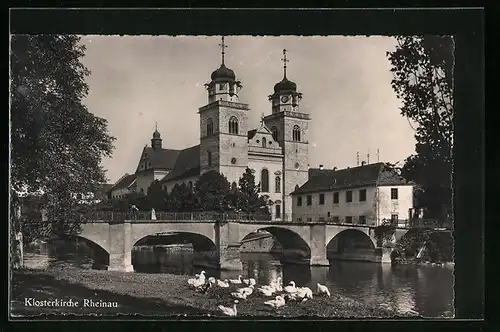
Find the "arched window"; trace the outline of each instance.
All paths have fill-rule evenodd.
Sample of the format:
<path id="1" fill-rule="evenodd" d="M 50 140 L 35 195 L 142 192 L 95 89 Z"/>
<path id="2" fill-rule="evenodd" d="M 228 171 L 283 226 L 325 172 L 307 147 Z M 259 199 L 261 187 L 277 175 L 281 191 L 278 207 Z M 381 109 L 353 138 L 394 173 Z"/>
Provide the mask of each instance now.
<path id="1" fill-rule="evenodd" d="M 237 191 L 237 186 L 236 182 L 232 182 L 231 189 L 234 193 L 235 192 Z"/>
<path id="2" fill-rule="evenodd" d="M 276 142 L 278 139 L 278 130 L 276 126 L 273 126 L 271 129 L 273 138 Z"/>
<path id="3" fill-rule="evenodd" d="M 264 147 L 265 149 L 266 145 L 266 139 L 264 136 L 262 139 L 262 147 Z"/>
<path id="4" fill-rule="evenodd" d="M 232 134 L 238 134 L 238 119 L 234 116 L 232 116 L 229 120 L 229 133 Z"/>
<path id="5" fill-rule="evenodd" d="M 276 193 L 280 193 L 281 191 L 281 181 L 280 176 L 276 176 L 275 179 L 275 191 Z"/>
<path id="6" fill-rule="evenodd" d="M 213 123 L 213 122 L 212 118 L 208 118 L 207 121 L 207 125 L 206 123 L 207 129 L 207 136 L 212 136 L 214 132 Z"/>
<path id="7" fill-rule="evenodd" d="M 268 170 L 264 168 L 261 172 L 261 192 L 269 192 L 269 174 Z"/>
<path id="8" fill-rule="evenodd" d="M 296 124 L 293 128 L 292 137 L 293 135 L 293 141 L 301 141 L 301 136 L 300 127 L 297 125 Z"/>

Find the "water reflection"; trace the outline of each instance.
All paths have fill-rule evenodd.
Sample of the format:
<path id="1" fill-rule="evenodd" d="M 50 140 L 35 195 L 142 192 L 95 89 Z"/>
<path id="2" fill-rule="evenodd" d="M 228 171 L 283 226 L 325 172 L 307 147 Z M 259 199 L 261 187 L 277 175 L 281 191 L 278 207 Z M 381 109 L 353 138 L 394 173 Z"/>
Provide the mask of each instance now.
<path id="1" fill-rule="evenodd" d="M 428 317 L 453 317 L 453 269 L 438 267 L 392 266 L 388 264 L 341 261 L 332 261 L 330 267 L 311 267 L 307 265 L 284 265 L 280 263 L 280 255 L 272 254 L 242 253 L 243 271 L 223 271 L 202 267 L 193 267 L 193 260 L 195 256 L 192 251 L 182 251 L 168 252 L 164 249 L 148 249 L 138 250 L 133 254 L 134 271 L 145 273 L 167 273 L 189 275 L 205 270 L 207 275 L 222 279 L 236 278 L 240 275 L 255 278 L 258 284 L 268 284 L 282 278 L 284 284 L 294 281 L 299 286 L 308 286 L 315 292 L 317 282 L 327 285 L 332 293 L 337 293 L 370 304 L 389 307 L 400 313 L 415 312 Z M 64 250 L 56 249 L 52 244 L 26 249 L 25 264 L 29 267 L 43 268 L 63 262 L 90 269 L 94 260 L 92 252 L 84 249 L 69 250 L 66 246 Z"/>

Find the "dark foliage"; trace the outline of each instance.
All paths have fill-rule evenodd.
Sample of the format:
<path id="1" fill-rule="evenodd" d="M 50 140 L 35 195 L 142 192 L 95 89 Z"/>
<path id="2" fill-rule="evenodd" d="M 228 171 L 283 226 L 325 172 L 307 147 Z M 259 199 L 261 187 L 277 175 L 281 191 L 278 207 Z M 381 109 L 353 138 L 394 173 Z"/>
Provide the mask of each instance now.
<path id="1" fill-rule="evenodd" d="M 451 207 L 452 152 L 453 142 L 453 50 L 454 46 L 452 36 L 406 36 L 397 38 L 398 45 L 394 51 L 388 53 L 388 58 L 391 63 L 394 76 L 392 86 L 398 97 L 402 100 L 401 115 L 408 118 L 409 122 L 415 124 L 416 154 L 407 158 L 405 164 L 401 170 L 401 174 L 408 180 L 415 182 L 419 187 L 416 200 L 418 207 L 425 207 L 425 217 L 432 218 L 445 219 L 446 210 Z"/>
<path id="2" fill-rule="evenodd" d="M 13 191 L 38 194 L 47 209 L 50 223 L 42 223 L 38 220 L 30 220 L 30 235 L 44 235 L 78 231 L 78 219 L 80 206 L 72 193 L 84 193 L 97 191 L 98 185 L 105 182 L 105 172 L 100 165 L 102 157 L 111 155 L 114 138 L 108 134 L 106 120 L 95 116 L 87 110 L 82 101 L 89 91 L 85 79 L 90 73 L 80 61 L 85 52 L 85 47 L 80 44 L 80 37 L 72 35 L 16 35 L 11 37 L 11 87 L 10 91 L 11 105 L 11 187 Z M 38 221 L 38 227 L 33 226 Z"/>

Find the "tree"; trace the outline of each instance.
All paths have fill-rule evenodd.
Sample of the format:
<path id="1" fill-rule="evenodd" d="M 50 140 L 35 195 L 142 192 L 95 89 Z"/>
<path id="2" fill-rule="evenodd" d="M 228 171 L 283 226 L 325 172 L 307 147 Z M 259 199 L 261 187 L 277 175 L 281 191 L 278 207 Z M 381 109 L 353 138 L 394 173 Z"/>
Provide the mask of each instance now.
<path id="1" fill-rule="evenodd" d="M 114 138 L 107 133 L 107 120 L 95 116 L 87 110 L 83 102 L 89 90 L 84 78 L 91 73 L 80 61 L 85 53 L 85 47 L 80 44 L 80 37 L 72 35 L 16 35 L 11 37 L 11 157 L 10 164 L 11 172 L 10 183 L 12 192 L 44 195 L 49 218 L 53 223 L 43 224 L 38 221 L 37 227 L 31 227 L 31 231 L 43 235 L 77 231 L 79 218 L 77 200 L 70 194 L 95 192 L 100 184 L 106 182 L 105 171 L 100 165 L 103 156 L 109 157 L 112 153 Z"/>
<path id="2" fill-rule="evenodd" d="M 239 186 L 238 190 L 236 194 L 236 205 L 237 209 L 243 212 L 247 213 L 251 213 L 261 211 L 262 207 L 266 207 L 266 202 L 263 197 L 259 195 L 260 190 L 258 185 L 255 182 L 255 177 L 253 173 L 250 168 L 246 168 L 245 172 L 239 180 Z"/>
<path id="3" fill-rule="evenodd" d="M 148 187 L 147 193 L 147 198 L 149 202 L 149 206 L 157 211 L 164 211 L 166 208 L 167 198 L 168 194 L 167 190 L 164 190 L 162 185 L 160 181 L 156 180 Z"/>
<path id="4" fill-rule="evenodd" d="M 414 182 L 422 188 L 418 193 L 417 201 L 426 209 L 426 217 L 442 219 L 443 209 L 451 206 L 452 149 L 453 145 L 453 78 L 452 74 L 453 62 L 453 39 L 449 36 L 406 36 L 396 38 L 398 44 L 395 50 L 387 53 L 392 69 L 393 75 L 392 86 L 398 97 L 402 100 L 401 115 L 416 124 L 415 133 L 416 142 L 415 154 L 407 158 L 401 172 L 406 179 Z"/>
<path id="5" fill-rule="evenodd" d="M 231 210 L 230 193 L 230 184 L 225 176 L 215 171 L 209 171 L 202 174 L 199 178 L 195 185 L 195 196 L 200 207 L 204 211 L 218 211 L 222 212 Z"/>
<path id="6" fill-rule="evenodd" d="M 177 212 L 190 212 L 194 211 L 197 207 L 195 196 L 192 188 L 190 188 L 184 183 L 179 183 L 174 185 L 168 197 L 168 211 Z"/>

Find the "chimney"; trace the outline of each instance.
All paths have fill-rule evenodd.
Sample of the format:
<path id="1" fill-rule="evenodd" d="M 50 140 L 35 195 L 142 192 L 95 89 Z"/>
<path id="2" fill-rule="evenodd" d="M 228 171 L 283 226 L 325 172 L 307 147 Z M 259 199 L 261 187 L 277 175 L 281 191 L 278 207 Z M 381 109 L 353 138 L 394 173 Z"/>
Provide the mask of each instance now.
<path id="1" fill-rule="evenodd" d="M 319 165 L 319 169 L 322 170 L 323 170 L 323 165 Z"/>
<path id="2" fill-rule="evenodd" d="M 361 163 L 361 166 L 365 166 L 366 164 L 365 160 L 364 162 L 363 160 Z"/>

